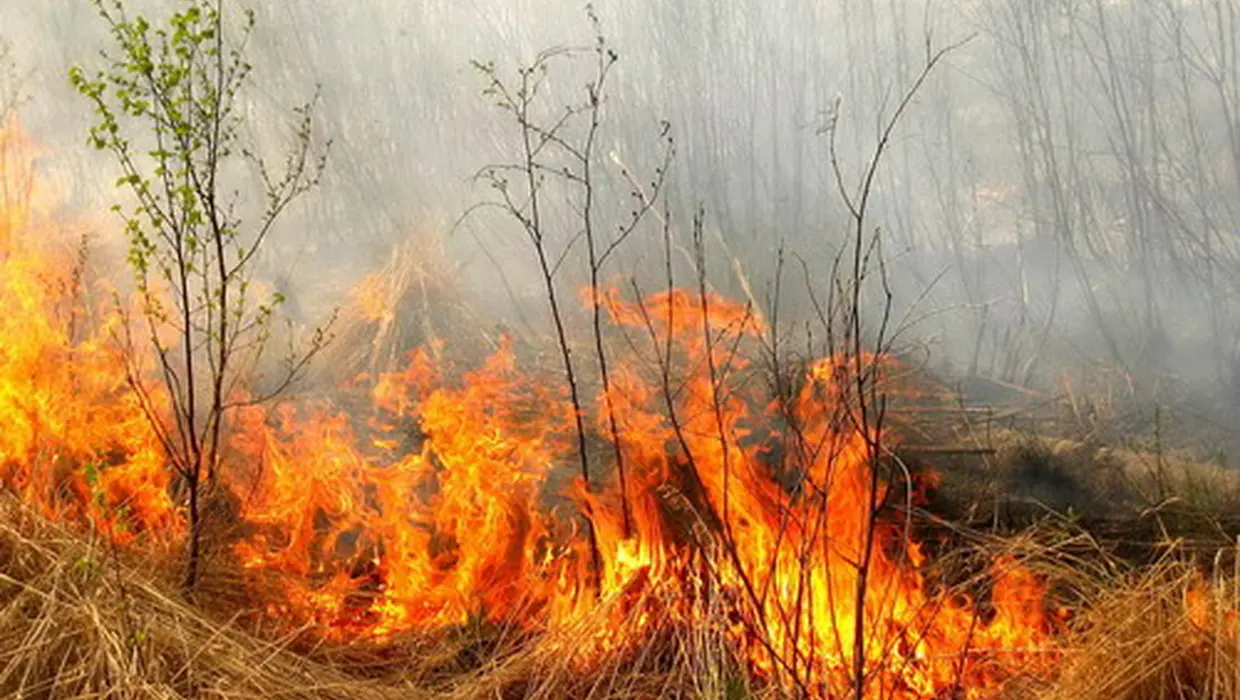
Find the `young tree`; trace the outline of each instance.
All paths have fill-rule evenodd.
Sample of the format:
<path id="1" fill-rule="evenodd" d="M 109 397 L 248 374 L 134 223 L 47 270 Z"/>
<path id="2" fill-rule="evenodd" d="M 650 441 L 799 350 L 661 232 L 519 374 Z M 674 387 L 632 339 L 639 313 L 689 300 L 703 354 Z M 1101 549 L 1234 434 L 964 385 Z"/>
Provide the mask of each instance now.
<path id="1" fill-rule="evenodd" d="M 244 54 L 256 22 L 250 10 L 227 18 L 224 0 L 177 0 L 162 25 L 130 11 L 125 0 L 92 0 L 110 31 L 113 49 L 102 53 L 103 67 L 92 73 L 77 65 L 69 73 L 74 87 L 93 104 L 97 121 L 89 129 L 89 144 L 113 155 L 123 174 L 116 183 L 133 195 L 133 205 L 112 207 L 124 218 L 141 317 L 126 324 L 123 339 L 129 380 L 162 444 L 186 508 L 188 528 L 184 589 L 192 592 L 200 573 L 204 488 L 214 485 L 223 449 L 227 413 L 241 404 L 267 400 L 284 391 L 328 340 L 325 327 L 316 329 L 304 348 L 290 350 L 277 377 L 266 379 L 264 393 L 239 400 L 240 390 L 254 391 L 281 295 L 260 293 L 253 283 L 256 257 L 289 204 L 316 186 L 325 166 L 328 143 L 319 148 L 312 134 L 313 101 L 295 107 L 294 133 L 280 169 L 272 171 L 257 152 L 241 142 L 241 93 L 252 73 Z M 147 380 L 134 340 L 135 328 L 151 351 L 169 406 L 164 408 Z M 249 163 L 261 178 L 261 202 L 242 197 L 249 184 L 238 177 Z M 252 206 L 255 216 L 242 216 L 245 207 Z"/>
<path id="2" fill-rule="evenodd" d="M 593 6 L 587 5 L 586 14 L 595 33 L 591 47 L 545 49 L 529 65 L 519 68 L 515 80 L 506 80 L 492 63 L 474 62 L 487 83 L 482 95 L 493 100 L 499 111 L 512 119 L 519 133 L 521 150 L 515 162 L 487 165 L 478 174 L 498 196 L 477 206 L 495 208 L 520 225 L 535 255 L 573 409 L 581 478 L 588 487 L 592 474 L 586 423 L 586 377 L 574 356 L 561 288 L 561 268 L 579 242 L 584 244 L 589 299 L 592 349 L 619 482 L 624 536 L 629 537 L 632 528 L 623 443 L 613 400 L 611 373 L 603 329 L 603 273 L 615 254 L 648 217 L 665 184 L 673 150 L 669 124 L 661 123 L 659 137 L 665 151 L 649 185 L 651 193 L 639 195 L 634 175 L 621 165 L 621 174 L 633 188 L 630 216 L 612 227 L 603 222 L 599 204 L 602 195 L 598 160 L 607 79 L 618 58 L 607 42 Z M 594 66 L 580 102 L 561 105 L 554 100 L 548 85 L 551 68 L 558 62 L 570 63 L 581 56 L 592 56 Z M 570 232 L 555 224 L 548 212 L 561 198 L 571 201 Z M 590 519 L 586 519 L 595 571 L 601 566 Z"/>

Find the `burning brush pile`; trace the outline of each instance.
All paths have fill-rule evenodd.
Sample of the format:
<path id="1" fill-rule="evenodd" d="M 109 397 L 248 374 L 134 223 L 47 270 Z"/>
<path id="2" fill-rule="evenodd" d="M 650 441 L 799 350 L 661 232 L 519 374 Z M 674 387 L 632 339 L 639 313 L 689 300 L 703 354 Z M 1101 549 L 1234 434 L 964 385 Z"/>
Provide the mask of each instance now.
<path id="1" fill-rule="evenodd" d="M 808 364 L 795 389 L 778 399 L 761 389 L 748 360 L 765 327 L 750 307 L 708 293 L 673 289 L 637 299 L 607 289 L 600 297 L 609 334 L 617 338 L 606 387 L 574 404 L 562 383 L 524 369 L 508 343 L 477 366 L 453 366 L 451 347 L 415 348 L 395 365 L 342 387 L 342 400 L 242 404 L 228 415 L 226 459 L 209 483 L 217 516 L 206 534 L 219 550 L 212 562 L 237 571 L 259 624 L 327 644 L 393 645 L 482 624 L 580 673 L 624 659 L 665 666 L 683 663 L 690 640 L 755 685 L 803 696 L 919 698 L 994 695 L 1010 678 L 1048 678 L 1059 656 L 1040 581 L 1008 557 L 992 561 L 989 592 L 979 599 L 927 579 L 924 559 L 898 509 L 882 508 L 898 485 L 884 483 L 875 471 L 886 436 L 859 420 L 847 392 L 856 359 L 827 357 Z M 0 483 L 43 517 L 95 533 L 118 554 L 174 547 L 187 536 L 183 500 L 147 416 L 170 403 L 157 390 L 116 355 L 126 315 L 90 272 L 68 226 L 40 212 L 38 183 L 27 160 L 12 168 L 20 134 L 12 127 L 2 133 L 7 156 L 0 229 Z"/>

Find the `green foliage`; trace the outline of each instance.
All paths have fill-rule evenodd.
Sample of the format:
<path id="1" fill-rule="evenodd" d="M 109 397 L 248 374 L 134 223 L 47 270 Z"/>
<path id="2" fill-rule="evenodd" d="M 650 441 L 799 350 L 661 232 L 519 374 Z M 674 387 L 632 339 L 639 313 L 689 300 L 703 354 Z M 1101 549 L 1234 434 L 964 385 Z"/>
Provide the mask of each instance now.
<path id="1" fill-rule="evenodd" d="M 326 163 L 327 145 L 317 149 L 313 137 L 313 100 L 295 107 L 293 141 L 275 173 L 240 137 L 244 119 L 242 95 L 253 70 L 245 51 L 255 26 L 255 14 L 247 10 L 226 22 L 224 0 L 172 0 L 170 13 L 159 21 L 128 12 L 125 0 L 91 0 L 109 29 L 113 48 L 102 53 L 103 67 L 92 72 L 75 65 L 68 74 L 72 84 L 93 107 L 95 118 L 88 132 L 88 145 L 111 154 L 121 169 L 115 185 L 133 196 L 130 204 L 112 207 L 123 218 L 128 239 L 128 260 L 142 305 L 144 333 L 173 404 L 171 417 L 156 412 L 129 326 L 124 332 L 131 382 L 190 500 L 191 570 L 197 555 L 197 490 L 203 470 L 210 480 L 217 466 L 223 421 L 238 388 L 248 388 L 266 348 L 277 309 L 284 299 L 278 293 L 255 298 L 252 264 L 279 217 L 293 201 L 317 185 Z M 307 348 L 289 350 L 282 377 L 263 401 L 286 388 L 328 340 L 325 329 L 316 329 Z M 229 180 L 247 165 L 261 178 L 261 214 L 246 221 L 237 211 L 249 203 L 241 192 L 255 189 Z"/>
<path id="2" fill-rule="evenodd" d="M 129 262 L 151 311 L 161 322 L 170 322 L 169 310 L 151 290 L 152 274 L 170 283 L 176 291 L 224 266 L 212 284 L 201 284 L 196 302 L 207 315 L 226 313 L 241 319 L 252 312 L 264 327 L 279 299 L 274 297 L 249 309 L 243 304 L 224 310 L 220 304 L 221 286 L 246 291 L 245 270 L 277 215 L 292 200 L 317 184 L 324 162 L 321 157 L 313 166 L 307 160 L 311 135 L 311 104 L 299 106 L 296 140 L 282 176 L 273 180 L 261 160 L 238 143 L 238 99 L 254 68 L 244 57 L 244 48 L 254 28 L 254 13 L 246 10 L 236 45 L 226 44 L 221 4 L 196 0 L 181 0 L 164 25 L 157 25 L 140 14 L 129 19 L 122 1 L 93 0 L 111 31 L 118 53 L 104 53 L 106 67 L 92 75 L 78 65 L 69 71 L 74 88 L 93 103 L 96 121 L 89 129 L 88 144 L 114 154 L 124 172 L 115 185 L 129 189 L 137 200 L 131 209 L 113 208 L 124 216 L 130 243 Z M 242 223 L 221 195 L 220 171 L 237 156 L 257 164 L 266 184 L 266 211 L 252 235 L 243 238 Z"/>

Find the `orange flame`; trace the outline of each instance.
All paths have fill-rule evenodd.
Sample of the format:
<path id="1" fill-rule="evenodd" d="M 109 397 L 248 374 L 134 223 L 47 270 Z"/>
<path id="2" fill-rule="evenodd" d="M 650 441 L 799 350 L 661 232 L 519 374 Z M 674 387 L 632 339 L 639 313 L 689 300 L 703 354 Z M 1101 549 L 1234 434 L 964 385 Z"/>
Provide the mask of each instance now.
<path id="1" fill-rule="evenodd" d="M 855 650 L 863 650 L 867 683 L 893 697 L 931 697 L 953 687 L 989 689 L 1020 664 L 1045 669 L 1052 622 L 1042 610 L 1042 584 L 1010 560 L 995 562 L 994 616 L 984 621 L 969 603 L 929 595 L 920 571 L 923 555 L 897 525 L 866 506 L 883 502 L 889 487 L 873 478 L 872 456 L 877 436 L 864 436 L 841 398 L 848 364 L 831 358 L 811 366 L 806 383 L 788 406 L 762 401 L 751 388 L 742 345 L 762 332 L 762 323 L 744 306 L 679 290 L 629 302 L 607 289 L 605 305 L 616 331 L 648 336 L 649 352 L 613 358 L 609 403 L 602 393 L 586 408 L 599 444 L 612 437 L 604 406 L 612 406 L 628 481 L 622 491 L 614 468 L 590 486 L 567 475 L 574 453 L 572 406 L 556 384 L 520 371 L 508 345 L 456 383 L 423 352 L 414 353 L 406 370 L 379 378 L 372 393 L 377 416 L 366 425 L 369 449 L 345 416 L 327 409 L 299 417 L 285 407 L 277 428 L 256 408 L 243 436 L 267 429 L 261 452 L 249 451 L 261 475 L 242 516 L 265 532 L 238 545 L 239 557 L 256 571 L 280 574 L 283 615 L 319 621 L 342 634 L 380 634 L 465 623 L 472 615 L 532 627 L 566 628 L 610 610 L 593 639 L 578 643 L 599 651 L 624 646 L 659 627 L 702 624 L 702 597 L 712 588 L 731 608 L 728 635 L 760 674 L 794 676 L 807 688 L 846 694 L 855 676 Z M 791 488 L 776 478 L 777 470 L 797 480 Z M 614 451 L 600 447 L 590 453 L 597 461 Z M 597 548 L 601 569 L 592 571 L 592 546 Z"/>
<path id="2" fill-rule="evenodd" d="M 801 388 L 776 402 L 759 389 L 748 358 L 765 325 L 750 307 L 713 295 L 674 289 L 636 300 L 606 288 L 600 295 L 614 339 L 608 383 L 585 403 L 591 484 L 577 476 L 574 407 L 560 381 L 523 370 L 507 344 L 477 368 L 460 373 L 420 349 L 404 366 L 373 381 L 366 410 L 347 412 L 328 403 L 246 407 L 231 417 L 231 455 L 222 476 L 243 525 L 232 548 L 238 562 L 274 590 L 266 613 L 316 625 L 329 637 L 373 636 L 440 629 L 479 617 L 535 631 L 594 626 L 573 650 L 585 656 L 626 647 L 662 630 L 715 624 L 754 673 L 821 695 L 849 695 L 858 681 L 883 697 L 926 698 L 957 691 L 981 697 L 1024 668 L 1045 671 L 1053 650 L 1041 583 L 1010 560 L 995 561 L 994 615 L 983 615 L 969 599 L 929 593 L 921 553 L 898 519 L 881 510 L 894 488 L 876 477 L 883 436 L 850 403 L 855 366 L 848 358 L 826 358 L 808 366 Z M 0 471 L 4 484 L 55 515 L 106 525 L 125 541 L 145 532 L 179 534 L 182 528 L 162 454 L 142 412 L 168 408 L 138 404 L 107 338 L 120 321 L 114 313 L 75 334 L 68 319 L 85 307 L 72 292 L 65 255 L 43 245 L 26 200 L 4 201 L 0 232 L 0 301 L 10 313 L 0 318 Z M 380 282 L 369 279 L 356 296 L 366 314 Z M 864 356 L 866 367 L 890 361 Z"/>
<path id="3" fill-rule="evenodd" d="M 47 212 L 51 205 L 33 177 L 33 152 L 20 128 L 12 124 L 0 132 L 0 302 L 0 432 L 0 482 L 51 515 L 84 518 L 127 542 L 140 533 L 175 534 L 179 528 L 160 449 L 109 339 L 117 319 L 113 313 L 93 324 L 87 322 L 94 313 L 84 300 L 85 272 L 71 245 L 65 245 L 72 226 L 58 226 Z"/>

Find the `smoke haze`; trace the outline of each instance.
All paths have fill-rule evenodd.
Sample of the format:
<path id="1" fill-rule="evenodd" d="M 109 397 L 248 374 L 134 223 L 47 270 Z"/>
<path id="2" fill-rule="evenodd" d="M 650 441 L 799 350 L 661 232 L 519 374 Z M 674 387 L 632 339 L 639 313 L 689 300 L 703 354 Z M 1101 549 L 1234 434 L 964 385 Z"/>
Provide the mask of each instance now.
<path id="1" fill-rule="evenodd" d="M 877 175 L 866 230 L 880 230 L 903 343 L 925 346 L 933 363 L 954 373 L 1046 386 L 1066 367 L 1106 367 L 1145 377 L 1175 376 L 1222 396 L 1240 393 L 1240 249 L 1240 9 L 1233 0 L 879 0 L 738 2 L 632 0 L 595 5 L 609 44 L 620 56 L 607 90 L 599 152 L 600 212 L 611 231 L 633 205 L 620 164 L 647 182 L 662 158 L 661 123 L 667 121 L 676 145 L 666 193 L 676 240 L 686 246 L 692 213 L 703 207 L 715 286 L 738 297 L 748 287 L 762 306 L 772 304 L 777 251 L 785 249 L 781 318 L 809 315 L 807 284 L 823 294 L 832 259 L 851 236 L 825 132 L 839 104 L 836 140 L 844 186 L 855 189 L 875 148 L 879 131 L 925 65 L 929 52 L 964 40 L 930 75 L 896 130 Z M 516 126 L 480 94 L 487 82 L 470 61 L 492 61 L 505 77 L 546 47 L 591 45 L 594 33 L 581 3 L 527 0 L 296 2 L 256 2 L 255 87 L 247 97 L 249 136 L 265 148 L 289 134 L 290 108 L 322 89 L 317 132 L 335 142 L 323 186 L 297 205 L 265 264 L 269 275 L 286 280 L 310 315 L 323 313 L 351 283 L 383 261 L 392 246 L 411 237 L 445 249 L 442 260 L 475 306 L 501 317 L 524 305 L 538 327 L 538 276 L 525 236 L 512 222 L 485 210 L 464 214 L 493 193 L 474 177 L 484 166 L 513 159 L 520 141 Z M 90 112 L 65 78 L 70 65 L 96 66 L 107 29 L 84 0 L 18 0 L 0 5 L 0 31 L 26 99 L 19 116 L 45 150 L 44 166 L 64 184 L 69 210 L 100 208 L 115 198 L 110 162 L 83 145 Z M 660 226 L 643 226 L 608 273 L 646 276 L 661 253 Z M 587 58 L 560 63 L 549 79 L 545 107 L 580 102 L 592 66 Z M 571 240 L 573 201 L 565 194 L 550 221 L 560 246 Z"/>

